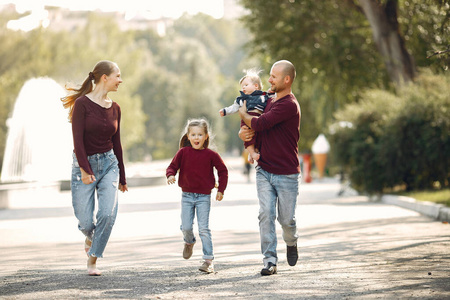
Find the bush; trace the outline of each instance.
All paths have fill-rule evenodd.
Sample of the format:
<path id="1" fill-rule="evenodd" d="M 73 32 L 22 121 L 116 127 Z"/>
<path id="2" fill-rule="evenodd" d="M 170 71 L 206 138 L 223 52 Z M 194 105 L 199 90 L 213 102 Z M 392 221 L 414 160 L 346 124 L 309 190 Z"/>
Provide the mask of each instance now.
<path id="1" fill-rule="evenodd" d="M 450 144 L 450 117 L 450 75 L 434 75 L 425 70 L 417 79 L 415 83 L 404 86 L 395 94 L 380 90 L 368 90 L 362 96 L 362 101 L 356 104 L 350 104 L 336 114 L 337 123 L 331 127 L 330 137 L 333 159 L 343 167 L 344 171 L 348 174 L 354 188 L 359 191 L 371 194 L 383 192 L 384 189 L 403 185 L 408 190 L 417 190 L 435 187 L 438 182 L 440 187 L 449 186 Z"/>

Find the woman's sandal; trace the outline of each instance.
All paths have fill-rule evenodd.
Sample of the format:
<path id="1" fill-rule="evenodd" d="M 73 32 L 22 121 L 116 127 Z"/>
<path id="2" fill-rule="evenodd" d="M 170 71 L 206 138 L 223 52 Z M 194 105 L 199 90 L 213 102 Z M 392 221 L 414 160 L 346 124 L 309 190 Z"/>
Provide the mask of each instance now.
<path id="1" fill-rule="evenodd" d="M 88 257 L 89 257 L 88 252 L 90 250 L 92 243 L 92 241 L 91 241 L 86 237 L 84 245 L 85 251 Z"/>

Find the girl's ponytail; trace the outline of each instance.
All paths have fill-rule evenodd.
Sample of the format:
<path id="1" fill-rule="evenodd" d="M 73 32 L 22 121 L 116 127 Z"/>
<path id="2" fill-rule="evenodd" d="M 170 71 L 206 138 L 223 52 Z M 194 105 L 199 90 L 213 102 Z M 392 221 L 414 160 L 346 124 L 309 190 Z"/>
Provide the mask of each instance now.
<path id="1" fill-rule="evenodd" d="M 65 86 L 67 91 L 74 92 L 62 98 L 61 99 L 64 108 L 69 108 L 69 121 L 72 122 L 73 109 L 76 99 L 85 95 L 89 93 L 93 90 L 94 84 L 98 83 L 103 75 L 109 76 L 115 69 L 118 69 L 117 64 L 111 61 L 103 60 L 96 64 L 93 71 L 89 73 L 87 77 L 79 89 L 74 88 Z"/>
<path id="2" fill-rule="evenodd" d="M 78 89 L 66 86 L 66 90 L 73 92 L 75 92 L 62 98 L 61 99 L 64 108 L 69 108 L 69 116 L 68 118 L 70 123 L 72 121 L 73 109 L 75 102 L 75 100 L 89 93 L 93 90 L 93 84 L 92 82 L 93 72 L 90 72 L 89 75 L 84 81 L 80 88 Z"/>

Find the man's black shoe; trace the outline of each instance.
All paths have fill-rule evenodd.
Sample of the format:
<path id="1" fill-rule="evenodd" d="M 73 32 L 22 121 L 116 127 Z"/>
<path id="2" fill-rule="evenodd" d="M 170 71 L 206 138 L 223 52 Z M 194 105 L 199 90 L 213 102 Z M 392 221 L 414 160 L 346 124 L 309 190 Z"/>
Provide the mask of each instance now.
<path id="1" fill-rule="evenodd" d="M 261 270 L 261 275 L 266 276 L 264 275 L 269 275 L 276 274 L 277 272 L 277 266 L 271 262 L 269 262 L 267 266 Z"/>
<path id="2" fill-rule="evenodd" d="M 287 246 L 287 260 L 289 265 L 291 266 L 295 266 L 297 262 L 298 258 L 298 255 L 297 244 L 293 245 L 295 246 Z"/>

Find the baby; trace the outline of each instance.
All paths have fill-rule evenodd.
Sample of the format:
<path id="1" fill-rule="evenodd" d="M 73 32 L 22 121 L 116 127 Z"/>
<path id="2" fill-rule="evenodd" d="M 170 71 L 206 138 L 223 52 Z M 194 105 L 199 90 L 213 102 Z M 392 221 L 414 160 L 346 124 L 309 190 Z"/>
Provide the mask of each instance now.
<path id="1" fill-rule="evenodd" d="M 247 110 L 250 115 L 258 116 L 262 114 L 267 104 L 268 97 L 272 95 L 262 91 L 262 83 L 257 71 L 253 70 L 247 70 L 246 75 L 239 80 L 242 90 L 232 105 L 224 108 L 219 111 L 220 115 L 223 116 L 236 113 L 243 104 L 245 99 Z M 249 154 L 249 162 L 253 164 L 254 162 L 259 160 L 260 156 L 259 151 L 255 148 L 256 134 L 251 141 L 243 143 Z M 245 125 L 241 120 L 241 126 Z"/>

